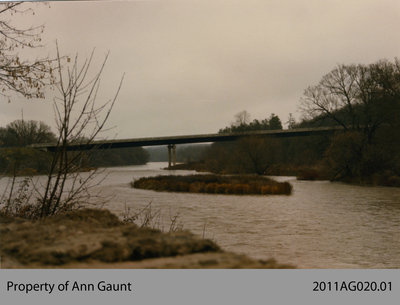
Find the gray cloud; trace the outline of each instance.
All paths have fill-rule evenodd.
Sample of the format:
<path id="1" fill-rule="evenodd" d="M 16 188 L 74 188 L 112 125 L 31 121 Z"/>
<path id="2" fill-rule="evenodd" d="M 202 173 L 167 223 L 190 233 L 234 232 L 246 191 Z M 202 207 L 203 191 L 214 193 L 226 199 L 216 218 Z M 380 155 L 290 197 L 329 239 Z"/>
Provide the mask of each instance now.
<path id="1" fill-rule="evenodd" d="M 42 5 L 35 8 L 36 16 L 26 16 L 19 22 L 27 24 L 46 23 L 46 28 L 43 38 L 47 45 L 46 54 L 54 54 L 54 42 L 57 38 L 64 53 L 71 54 L 77 52 L 84 58 L 95 46 L 98 60 L 110 49 L 111 54 L 102 82 L 102 97 L 111 97 L 123 72 L 127 74 L 122 90 L 110 120 L 110 126 L 117 126 L 107 135 L 121 138 L 148 136 L 214 132 L 230 123 L 236 113 L 244 109 L 251 113 L 252 118 L 265 118 L 273 112 L 278 114 L 284 122 L 290 112 L 296 112 L 299 99 L 307 86 L 315 83 L 338 63 L 370 63 L 382 58 L 393 59 L 400 52 L 400 41 L 396 29 L 400 28 L 400 3 L 396 0 L 374 1 L 370 0 L 348 1 L 279 1 L 159 1 L 91 2 L 51 2 L 51 8 Z M 51 97 L 46 101 L 27 102 L 20 99 L 10 104 L 3 103 L 0 121 L 1 126 L 19 117 L 23 107 L 25 118 L 38 119 L 52 123 Z"/>

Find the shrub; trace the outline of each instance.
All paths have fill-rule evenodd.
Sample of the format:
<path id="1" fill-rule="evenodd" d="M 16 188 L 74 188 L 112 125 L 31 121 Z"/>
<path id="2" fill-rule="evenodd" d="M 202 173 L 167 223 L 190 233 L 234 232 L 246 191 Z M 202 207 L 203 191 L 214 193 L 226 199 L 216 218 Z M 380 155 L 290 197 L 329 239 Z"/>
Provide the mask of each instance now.
<path id="1" fill-rule="evenodd" d="M 194 182 L 189 185 L 189 192 L 196 193 L 203 193 L 205 189 L 205 184 L 201 182 Z"/>
<path id="2" fill-rule="evenodd" d="M 318 171 L 314 169 L 308 168 L 309 169 L 304 169 L 300 170 L 298 175 L 297 178 L 299 180 L 316 180 L 320 179 L 320 175 Z"/>
<path id="3" fill-rule="evenodd" d="M 229 184 L 223 183 L 221 184 L 217 184 L 215 192 L 219 194 L 226 194 L 229 188 Z"/>
<path id="4" fill-rule="evenodd" d="M 209 183 L 207 184 L 206 184 L 205 188 L 205 192 L 208 193 L 215 193 L 216 191 L 217 184 L 215 183 Z"/>
<path id="5" fill-rule="evenodd" d="M 266 186 L 262 186 L 261 189 L 261 194 L 270 194 L 271 192 L 271 185 L 264 185 Z"/>

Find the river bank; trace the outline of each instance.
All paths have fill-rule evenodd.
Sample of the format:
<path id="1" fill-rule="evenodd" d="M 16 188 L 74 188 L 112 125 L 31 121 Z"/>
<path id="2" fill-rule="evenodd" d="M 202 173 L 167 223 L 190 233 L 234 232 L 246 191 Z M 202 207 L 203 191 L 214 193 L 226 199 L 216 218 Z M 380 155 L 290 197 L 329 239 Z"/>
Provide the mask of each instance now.
<path id="1" fill-rule="evenodd" d="M 84 209 L 70 212 L 63 215 L 51 217 L 41 221 L 30 221 L 22 219 L 0 216 L 0 240 L 1 268 L 295 268 L 289 265 L 279 264 L 274 260 L 259 260 L 251 259 L 246 256 L 223 251 L 216 243 L 208 239 L 200 238 L 187 231 L 180 231 L 166 233 L 150 228 L 142 228 L 132 223 L 126 223 L 122 221 L 115 215 L 106 210 L 94 209 Z"/>
<path id="2" fill-rule="evenodd" d="M 268 176 L 295 176 L 298 180 L 319 181 L 323 181 L 325 180 L 342 182 L 356 185 L 373 186 L 377 186 L 400 187 L 400 176 L 390 171 L 386 171 L 369 176 L 367 176 L 360 178 L 348 178 L 334 179 L 329 173 L 327 169 L 322 166 L 301 166 L 281 165 L 277 164 L 270 167 L 264 174 Z M 210 172 L 205 163 L 203 162 L 192 162 L 188 163 L 182 163 L 164 169 L 173 170 L 193 170 L 197 172 Z M 228 172 L 218 174 L 234 174 Z"/>

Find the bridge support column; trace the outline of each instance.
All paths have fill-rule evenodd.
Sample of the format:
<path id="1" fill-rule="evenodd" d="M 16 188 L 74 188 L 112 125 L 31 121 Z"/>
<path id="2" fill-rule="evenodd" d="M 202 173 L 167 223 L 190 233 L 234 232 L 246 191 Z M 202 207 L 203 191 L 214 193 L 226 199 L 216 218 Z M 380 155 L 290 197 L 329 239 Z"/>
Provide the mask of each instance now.
<path id="1" fill-rule="evenodd" d="M 168 147 L 168 166 L 169 170 L 171 168 L 171 164 L 174 165 L 176 165 L 176 145 L 172 144 L 170 144 L 166 147 Z M 172 149 L 172 153 L 171 155 L 171 151 Z"/>

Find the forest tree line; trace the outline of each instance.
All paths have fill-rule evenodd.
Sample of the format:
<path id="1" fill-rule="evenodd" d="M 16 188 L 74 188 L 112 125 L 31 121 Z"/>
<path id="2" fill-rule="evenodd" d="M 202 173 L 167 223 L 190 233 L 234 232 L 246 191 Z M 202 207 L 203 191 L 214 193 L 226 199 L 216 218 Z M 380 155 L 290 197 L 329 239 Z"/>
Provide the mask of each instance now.
<path id="1" fill-rule="evenodd" d="M 16 120 L 4 127 L 0 127 L 0 172 L 4 174 L 19 175 L 42 174 L 47 172 L 51 157 L 51 153 L 29 147 L 30 144 L 44 143 L 55 143 L 57 139 L 56 135 L 52 132 L 50 127 L 43 122 L 28 120 Z M 79 161 L 84 168 L 102 167 L 145 164 L 149 159 L 149 155 L 147 151 L 140 147 L 133 148 L 124 148 L 104 150 L 92 150 L 86 154 Z"/>
<path id="2" fill-rule="evenodd" d="M 297 128 L 335 126 L 342 126 L 344 130 L 333 135 L 323 135 L 292 138 L 264 138 L 250 137 L 228 143 L 214 143 L 202 155 L 203 165 L 207 171 L 219 173 L 250 173 L 276 175 L 295 175 L 308 179 L 326 179 L 361 183 L 400 186 L 400 61 L 396 58 L 393 62 L 384 60 L 368 65 L 339 65 L 323 77 L 318 84 L 308 87 L 305 91 L 300 104 L 304 119 L 296 123 L 291 114 L 287 122 L 289 128 Z M 268 118 L 260 121 L 256 120 L 250 121 L 250 115 L 244 111 L 235 115 L 235 120 L 230 126 L 220 129 L 221 133 L 257 130 L 282 129 L 281 119 L 273 114 Z"/>

